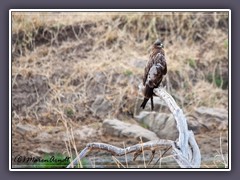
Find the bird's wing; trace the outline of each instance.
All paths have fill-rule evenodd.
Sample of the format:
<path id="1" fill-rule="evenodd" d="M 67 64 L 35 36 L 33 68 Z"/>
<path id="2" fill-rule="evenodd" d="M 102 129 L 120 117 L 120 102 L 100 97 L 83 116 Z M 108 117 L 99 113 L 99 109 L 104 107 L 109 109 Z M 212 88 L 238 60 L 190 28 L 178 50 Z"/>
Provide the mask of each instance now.
<path id="1" fill-rule="evenodd" d="M 151 59 L 150 59 L 147 64 L 144 70 L 143 80 L 143 84 L 145 87 L 146 82 L 148 77 L 149 71 L 151 68 L 153 64 L 153 60 Z"/>
<path id="2" fill-rule="evenodd" d="M 150 69 L 149 70 L 147 77 L 146 83 L 149 87 L 154 88 L 158 87 L 161 82 L 163 77 L 167 72 L 167 66 L 165 58 L 163 54 L 158 53 L 153 59 L 153 63 Z"/>
<path id="3" fill-rule="evenodd" d="M 162 65 L 158 63 L 159 64 L 156 64 L 152 65 L 152 66 L 149 71 L 146 82 L 147 85 L 152 88 L 156 87 L 160 84 L 158 83 L 161 82 L 163 74 L 162 73 Z"/>
<path id="4" fill-rule="evenodd" d="M 151 80 L 151 78 L 156 79 L 159 75 L 161 79 L 163 75 L 166 75 L 167 71 L 167 67 L 166 60 L 164 54 L 163 54 L 159 52 L 154 57 L 150 58 L 144 70 L 143 83 L 144 87 L 148 81 L 149 84 L 149 77 Z M 157 72 L 158 76 L 153 75 L 155 72 L 156 70 Z M 151 70 L 151 74 L 150 72 Z M 150 74 L 150 77 L 149 76 Z"/>
<path id="5" fill-rule="evenodd" d="M 158 53 L 154 58 L 154 64 L 159 64 L 160 66 L 162 75 L 166 75 L 167 71 L 167 67 L 166 60 L 164 54 L 160 53 Z"/>

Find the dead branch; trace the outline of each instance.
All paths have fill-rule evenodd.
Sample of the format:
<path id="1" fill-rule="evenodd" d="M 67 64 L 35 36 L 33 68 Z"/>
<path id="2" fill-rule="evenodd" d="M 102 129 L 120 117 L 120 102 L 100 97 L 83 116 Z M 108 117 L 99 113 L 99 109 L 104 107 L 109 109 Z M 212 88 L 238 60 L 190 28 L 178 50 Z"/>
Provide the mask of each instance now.
<path id="1" fill-rule="evenodd" d="M 134 153 L 141 152 L 144 150 L 150 150 L 157 149 L 163 146 L 169 146 L 169 145 L 173 146 L 174 142 L 175 141 L 167 140 L 157 140 L 153 141 L 150 141 L 145 143 L 139 144 L 125 148 L 121 148 L 111 145 L 103 143 L 91 143 L 87 144 L 86 148 L 82 150 L 80 154 L 66 167 L 68 168 L 73 167 L 78 164 L 78 163 L 82 158 L 86 156 L 89 151 L 94 150 L 100 150 L 109 152 L 113 155 L 118 156 L 123 156 L 130 153 Z"/>
<path id="2" fill-rule="evenodd" d="M 188 130 L 187 122 L 185 116 L 182 111 L 176 103 L 172 96 L 166 92 L 164 88 L 156 88 L 158 89 L 154 89 L 154 93 L 158 96 L 162 98 L 165 102 L 174 116 L 175 120 L 176 120 L 177 126 L 179 133 L 179 137 L 177 141 L 177 145 L 179 148 L 173 150 L 174 157 L 177 162 L 181 168 L 199 168 L 201 163 L 201 156 L 199 148 L 195 140 L 193 132 Z"/>
<path id="3" fill-rule="evenodd" d="M 123 156 L 130 153 L 134 153 L 138 155 L 145 150 L 151 150 L 152 152 L 164 146 L 172 146 L 172 154 L 174 158 L 181 168 L 199 168 L 201 163 L 201 156 L 199 148 L 195 140 L 194 135 L 192 131 L 188 130 L 187 122 L 183 112 L 176 103 L 172 96 L 165 91 L 165 89 L 160 87 L 155 89 L 154 90 L 155 95 L 163 99 L 167 105 L 174 116 L 177 123 L 177 128 L 179 132 L 179 137 L 176 141 L 159 139 L 160 140 L 151 141 L 144 143 L 138 144 L 125 148 L 120 148 L 109 144 L 101 143 L 89 143 L 81 152 L 66 168 L 74 168 L 82 158 L 86 156 L 88 152 L 94 150 L 98 150 L 110 152 L 112 155 L 119 156 Z M 140 84 L 140 90 L 143 88 Z"/>

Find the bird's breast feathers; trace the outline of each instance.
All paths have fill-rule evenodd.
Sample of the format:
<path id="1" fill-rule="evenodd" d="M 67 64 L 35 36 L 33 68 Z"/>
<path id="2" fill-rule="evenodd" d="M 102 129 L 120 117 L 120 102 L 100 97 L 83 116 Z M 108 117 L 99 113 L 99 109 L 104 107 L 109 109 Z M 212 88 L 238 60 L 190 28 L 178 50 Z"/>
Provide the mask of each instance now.
<path id="1" fill-rule="evenodd" d="M 153 63 L 155 64 L 159 63 L 163 63 L 161 62 L 165 60 L 163 59 L 165 59 L 163 54 L 159 52 L 160 53 L 158 53 L 154 56 L 153 56 L 152 60 L 153 58 Z"/>
<path id="2" fill-rule="evenodd" d="M 163 77 L 162 71 L 161 73 L 163 66 L 159 63 L 155 64 L 154 64 L 149 71 L 147 80 L 146 85 L 147 83 L 150 87 L 154 87 L 158 85 L 156 84 L 160 83 L 158 82 L 162 80 L 162 75 Z"/>

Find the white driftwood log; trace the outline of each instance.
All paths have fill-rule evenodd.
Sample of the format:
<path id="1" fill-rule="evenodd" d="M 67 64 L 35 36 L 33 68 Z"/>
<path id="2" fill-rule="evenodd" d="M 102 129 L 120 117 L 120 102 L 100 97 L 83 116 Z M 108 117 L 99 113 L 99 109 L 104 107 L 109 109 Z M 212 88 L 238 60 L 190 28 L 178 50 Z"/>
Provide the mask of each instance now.
<path id="1" fill-rule="evenodd" d="M 165 102 L 174 116 L 175 119 L 177 123 L 177 127 L 179 132 L 179 137 L 177 143 L 178 148 L 173 148 L 173 152 L 175 160 L 176 160 L 180 167 L 185 168 L 199 168 L 201 163 L 201 156 L 199 148 L 195 140 L 193 132 L 188 130 L 188 127 L 187 122 L 182 110 L 179 107 L 174 100 L 171 95 L 166 92 L 164 88 L 156 88 L 158 89 L 154 89 L 154 93 L 158 96 L 162 98 Z"/>
<path id="2" fill-rule="evenodd" d="M 160 87 L 155 89 L 154 90 L 155 95 L 163 99 L 166 103 L 172 113 L 173 114 L 177 124 L 177 128 L 179 132 L 179 137 L 176 141 L 168 140 L 164 140 L 162 139 L 139 144 L 125 148 L 121 148 L 107 144 L 103 143 L 89 143 L 71 163 L 66 168 L 72 168 L 79 163 L 82 158 L 86 156 L 89 151 L 94 150 L 102 150 L 110 152 L 113 155 L 119 156 L 123 156 L 130 153 L 137 153 L 141 152 L 145 150 L 155 150 L 161 147 L 166 146 L 172 146 L 172 153 L 174 158 L 181 168 L 199 168 L 201 163 L 201 156 L 199 148 L 195 140 L 194 135 L 192 131 L 188 130 L 187 122 L 183 112 L 176 103 L 172 96 L 165 91 L 165 89 Z M 143 87 L 140 84 L 139 88 L 141 91 Z"/>

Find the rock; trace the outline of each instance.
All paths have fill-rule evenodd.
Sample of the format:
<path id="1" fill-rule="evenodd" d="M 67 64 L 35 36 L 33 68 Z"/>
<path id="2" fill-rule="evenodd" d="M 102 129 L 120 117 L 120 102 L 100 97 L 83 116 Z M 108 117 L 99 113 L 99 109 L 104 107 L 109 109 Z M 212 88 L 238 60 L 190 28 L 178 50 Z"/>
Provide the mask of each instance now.
<path id="1" fill-rule="evenodd" d="M 151 140 L 154 140 L 159 139 L 155 133 L 148 130 L 140 126 L 139 125 L 126 123 L 116 119 L 107 119 L 103 121 L 103 133 L 112 136 L 123 137 L 134 138 L 138 140 L 139 140 L 141 136 L 144 142 Z"/>
<path id="2" fill-rule="evenodd" d="M 154 111 L 157 112 L 169 112 L 169 109 L 165 102 L 160 98 L 155 96 L 153 96 L 154 107 Z M 137 116 L 143 111 L 140 107 L 141 103 L 142 104 L 144 97 L 143 98 L 142 93 L 139 89 L 140 97 L 136 99 L 136 107 L 137 107 L 135 112 L 135 116 Z M 145 108 L 144 111 L 147 111 L 152 112 L 151 107 L 151 103 L 150 99 L 147 103 Z"/>
<path id="3" fill-rule="evenodd" d="M 153 97 L 154 107 L 154 111 L 159 112 L 160 110 L 161 112 L 164 107 L 164 110 L 168 109 L 167 105 L 166 104 L 161 98 L 154 96 Z M 146 105 L 146 110 L 151 110 L 151 101 L 149 100 Z"/>
<path id="4" fill-rule="evenodd" d="M 108 113 L 109 112 L 110 112 L 112 107 L 111 103 L 107 100 L 106 99 L 103 95 L 98 95 L 93 103 L 91 107 L 91 110 L 95 116 L 96 115 L 102 117 L 106 116 Z"/>
<path id="5" fill-rule="evenodd" d="M 145 67 L 148 60 L 144 59 L 137 59 L 133 61 L 130 61 L 130 62 L 133 67 L 143 69 Z"/>
<path id="6" fill-rule="evenodd" d="M 42 156 L 38 153 L 36 153 L 32 151 L 28 151 L 28 153 L 32 156 L 36 157 L 40 157 Z"/>
<path id="7" fill-rule="evenodd" d="M 20 123 L 16 125 L 16 127 L 17 131 L 24 135 L 26 133 L 35 131 L 38 129 L 36 127 L 30 124 L 24 124 Z"/>
<path id="8" fill-rule="evenodd" d="M 43 141 L 43 139 L 46 143 L 46 141 L 50 142 L 53 136 L 54 135 L 50 135 L 49 133 L 42 131 L 44 132 L 41 132 L 37 135 L 35 139 L 38 140 Z"/>
<path id="9" fill-rule="evenodd" d="M 204 115 L 204 118 L 216 118 L 220 120 L 228 120 L 228 111 L 224 109 L 217 108 L 213 108 L 203 107 L 204 106 L 196 108 L 195 107 L 195 111 L 199 116 L 203 117 Z"/>
<path id="10" fill-rule="evenodd" d="M 96 136 L 97 130 L 94 128 L 87 126 L 83 126 L 79 129 L 80 128 L 75 128 L 71 130 L 73 131 L 68 133 L 65 131 L 59 132 L 55 138 L 57 140 L 66 141 L 73 140 L 73 137 L 75 141 L 81 141 L 85 140 L 90 139 L 95 136 Z"/>
<path id="11" fill-rule="evenodd" d="M 178 131 L 176 127 L 176 122 L 173 116 L 173 115 L 165 113 L 150 112 L 146 111 L 141 111 L 139 115 L 134 118 L 136 118 L 138 122 L 145 124 L 148 128 L 149 129 L 157 134 L 159 138 L 163 139 L 167 139 L 176 140 L 176 139 L 178 136 Z"/>
<path id="12" fill-rule="evenodd" d="M 47 146 L 44 146 L 37 148 L 36 151 L 38 154 L 47 154 L 54 153 L 54 151 Z"/>
<path id="13" fill-rule="evenodd" d="M 16 113 L 21 113 L 25 112 L 25 109 L 38 101 L 39 104 L 44 103 L 41 101 L 39 101 L 39 97 L 43 97 L 47 92 L 49 89 L 47 77 L 46 77 L 39 75 L 32 75 L 28 77 L 24 77 L 20 75 L 17 75 L 16 78 L 14 85 L 13 83 L 12 94 L 12 110 L 18 112 Z"/>
<path id="14" fill-rule="evenodd" d="M 198 107 L 200 108 L 195 108 L 195 112 L 197 116 L 198 121 L 202 124 L 209 130 L 228 130 L 228 111 L 224 109 L 214 108 L 202 107 Z"/>
<path id="15" fill-rule="evenodd" d="M 202 124 L 193 116 L 189 115 L 190 116 L 186 116 L 187 121 L 188 125 L 188 129 L 193 131 L 195 135 L 200 133 L 204 133 L 206 131 L 206 127 Z"/>
<path id="16" fill-rule="evenodd" d="M 88 127 L 89 126 L 84 126 L 80 129 L 77 129 L 73 131 L 74 138 L 77 140 L 79 139 L 80 140 L 90 139 L 91 137 L 95 136 L 97 132 L 96 128 Z"/>
<path id="17" fill-rule="evenodd" d="M 97 72 L 93 75 L 95 76 L 89 80 L 86 80 L 86 94 L 88 98 L 92 100 L 96 99 L 96 96 L 99 95 L 103 95 L 105 93 L 106 89 L 105 84 L 107 83 L 107 79 L 105 74 L 101 72 Z"/>

